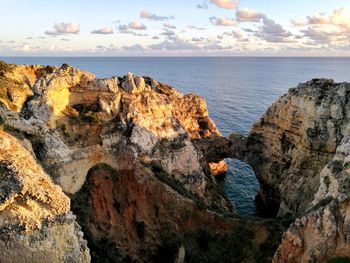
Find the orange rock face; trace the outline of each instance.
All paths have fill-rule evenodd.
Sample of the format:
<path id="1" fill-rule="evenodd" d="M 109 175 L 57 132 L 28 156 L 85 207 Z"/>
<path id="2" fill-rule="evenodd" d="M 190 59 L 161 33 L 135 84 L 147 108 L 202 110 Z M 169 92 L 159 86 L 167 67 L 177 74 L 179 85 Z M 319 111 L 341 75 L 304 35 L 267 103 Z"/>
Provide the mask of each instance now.
<path id="1" fill-rule="evenodd" d="M 218 176 L 226 174 L 227 170 L 227 165 L 225 161 L 221 161 L 217 163 L 210 162 L 212 163 L 209 163 L 209 165 L 211 169 L 213 172 L 214 176 Z"/>
<path id="2" fill-rule="evenodd" d="M 71 262 L 90 262 L 90 258 L 89 251 L 86 246 L 86 242 L 79 233 L 80 228 L 75 221 L 73 216 L 70 212 L 70 200 L 64 194 L 59 186 L 53 184 L 50 178 L 36 162 L 29 152 L 23 148 L 19 141 L 10 135 L 0 131 L 0 227 L 1 232 L 0 245 L 0 258 L 2 262 L 12 263 L 31 262 L 62 262 L 62 260 L 71 260 Z"/>
<path id="3" fill-rule="evenodd" d="M 64 65 L 59 68 L 39 68 L 29 74 L 30 80 L 28 86 L 33 95 L 22 104 L 18 104 L 19 114 L 5 103 L 0 109 L 1 120 L 4 128 L 25 139 L 25 144 L 53 179 L 72 199 L 73 209 L 91 247 L 93 261 L 101 260 L 106 256 L 106 262 L 115 262 L 122 258 L 140 261 L 144 253 L 150 261 L 171 234 L 179 234 L 183 230 L 198 229 L 198 225 L 214 224 L 216 220 L 206 209 L 231 213 L 233 208 L 229 201 L 222 196 L 203 153 L 194 147 L 191 139 L 208 137 L 219 132 L 209 117 L 204 99 L 193 94 L 183 95 L 173 88 L 149 78 L 144 78 L 130 74 L 121 78 L 98 79 L 92 74 Z M 28 66 L 16 66 L 16 78 L 25 78 Z M 230 224 L 223 220 L 223 228 Z M 10 73 L 5 73 L 8 79 Z"/>

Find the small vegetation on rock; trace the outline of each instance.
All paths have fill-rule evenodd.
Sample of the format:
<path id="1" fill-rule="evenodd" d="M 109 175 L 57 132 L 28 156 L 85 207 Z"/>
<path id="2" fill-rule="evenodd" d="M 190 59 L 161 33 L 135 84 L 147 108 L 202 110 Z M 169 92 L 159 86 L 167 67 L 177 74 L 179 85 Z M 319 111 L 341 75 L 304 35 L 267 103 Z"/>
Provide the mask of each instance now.
<path id="1" fill-rule="evenodd" d="M 350 258 L 348 257 L 336 257 L 338 258 L 334 258 L 328 261 L 328 263 L 350 263 Z"/>
<path id="2" fill-rule="evenodd" d="M 12 70 L 11 65 L 10 65 L 5 62 L 1 60 L 0 61 L 0 73 L 1 73 L 11 72 Z M 1 77 L 1 74 L 0 75 Z"/>

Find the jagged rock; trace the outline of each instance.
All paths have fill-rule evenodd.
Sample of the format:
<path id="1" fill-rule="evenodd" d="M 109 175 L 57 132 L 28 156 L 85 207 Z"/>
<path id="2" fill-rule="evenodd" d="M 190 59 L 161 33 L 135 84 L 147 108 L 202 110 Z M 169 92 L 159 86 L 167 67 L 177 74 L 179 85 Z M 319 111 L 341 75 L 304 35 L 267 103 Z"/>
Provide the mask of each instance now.
<path id="1" fill-rule="evenodd" d="M 319 174 L 327 162 L 333 158 L 336 149 L 344 135 L 350 134 L 349 118 L 350 114 L 350 105 L 349 101 L 350 83 L 335 83 L 331 80 L 315 79 L 290 90 L 269 108 L 259 121 L 253 127 L 247 139 L 246 161 L 251 164 L 260 182 L 261 189 L 257 200 L 261 211 L 270 216 L 298 215 L 305 211 L 319 187 Z"/>
<path id="2" fill-rule="evenodd" d="M 277 251 L 274 257 L 274 262 L 278 263 L 287 262 L 327 262 L 334 258 L 349 257 L 350 253 L 350 160 L 350 137 L 346 136 L 338 147 L 336 153 L 331 161 L 323 168 L 320 178 L 320 187 L 309 207 L 302 217 L 297 219 L 290 227 L 283 237 L 282 242 Z"/>
<path id="3" fill-rule="evenodd" d="M 184 228 L 199 216 L 207 220 L 212 218 L 207 210 L 231 213 L 235 210 L 228 200 L 221 195 L 204 154 L 193 146 L 192 139 L 220 134 L 215 125 L 208 116 L 205 101 L 200 97 L 192 94 L 184 96 L 173 88 L 150 79 L 131 75 L 121 78 L 96 79 L 93 74 L 64 65 L 59 68 L 53 68 L 33 81 L 33 96 L 28 98 L 18 114 L 7 107 L 0 107 L 0 115 L 4 129 L 18 137 L 30 141 L 34 155 L 46 171 L 52 178 L 72 199 L 74 210 L 92 249 L 92 260 L 100 259 L 108 247 L 112 257 L 107 256 L 106 262 L 113 262 L 127 256 L 138 262 L 147 249 L 148 261 L 150 261 L 158 248 L 170 234 L 164 232 L 167 228 L 174 229 L 171 233 L 180 234 Z M 164 206 L 164 218 L 159 218 L 160 206 Z M 189 227 L 189 231 L 206 224 L 203 220 L 203 224 Z M 117 190 L 109 194 L 110 186 Z M 174 221 L 177 212 L 181 217 Z M 210 224 L 215 225 L 215 220 L 210 219 Z M 197 208 L 199 214 L 192 214 Z M 81 209 L 86 205 L 88 210 Z M 131 233 L 120 234 L 126 231 Z"/>
<path id="4" fill-rule="evenodd" d="M 138 76 L 134 76 L 131 72 L 128 72 L 124 79 L 122 83 L 122 87 L 126 92 L 131 93 L 137 93 L 142 92 L 145 88 L 145 81 L 142 77 Z"/>
<path id="5" fill-rule="evenodd" d="M 0 256 L 1 262 L 11 263 L 32 262 L 90 262 L 90 257 L 88 249 L 80 231 L 80 228 L 75 221 L 75 217 L 70 213 L 70 200 L 65 196 L 60 188 L 52 183 L 41 167 L 37 165 L 30 153 L 25 150 L 15 138 L 5 133 L 0 131 Z"/>

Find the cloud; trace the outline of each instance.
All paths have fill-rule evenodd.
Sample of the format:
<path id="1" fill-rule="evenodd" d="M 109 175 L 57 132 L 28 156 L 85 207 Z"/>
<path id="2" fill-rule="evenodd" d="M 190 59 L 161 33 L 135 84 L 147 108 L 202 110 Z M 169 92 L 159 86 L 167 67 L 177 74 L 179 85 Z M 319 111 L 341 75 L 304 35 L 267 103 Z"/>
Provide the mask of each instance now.
<path id="1" fill-rule="evenodd" d="M 197 4 L 196 7 L 199 9 L 208 9 L 208 6 L 207 1 L 205 1 L 201 4 Z"/>
<path id="2" fill-rule="evenodd" d="M 176 29 L 176 26 L 172 24 L 168 23 L 164 23 L 163 25 L 165 28 L 172 29 Z"/>
<path id="3" fill-rule="evenodd" d="M 228 9 L 235 9 L 237 8 L 239 3 L 238 1 L 226 0 L 210 0 L 211 3 L 216 5 L 217 6 L 221 8 Z"/>
<path id="4" fill-rule="evenodd" d="M 200 50 L 200 47 L 185 40 L 177 36 L 170 40 L 166 40 L 160 43 L 148 46 L 150 50 L 158 50 L 156 51 L 163 50 L 171 50 L 169 51 L 178 50 Z"/>
<path id="5" fill-rule="evenodd" d="M 203 37 L 194 37 L 190 40 L 193 42 L 200 43 L 204 41 L 206 39 Z"/>
<path id="6" fill-rule="evenodd" d="M 193 25 L 191 25 L 186 26 L 190 29 L 202 31 L 203 30 L 204 30 L 206 29 L 202 27 L 198 27 Z"/>
<path id="7" fill-rule="evenodd" d="M 323 13 L 321 13 L 311 16 L 307 16 L 306 19 L 302 20 L 298 19 L 291 20 L 292 24 L 292 25 L 297 26 L 318 25 L 330 25 L 341 26 L 350 27 L 350 11 L 349 9 L 345 7 L 340 7 L 342 8 L 335 9 L 330 16 Z"/>
<path id="8" fill-rule="evenodd" d="M 100 29 L 94 30 L 93 31 L 92 29 L 91 34 L 102 34 L 106 35 L 109 34 L 113 34 L 114 32 L 113 28 L 111 27 L 105 27 Z"/>
<path id="9" fill-rule="evenodd" d="M 134 21 L 132 22 L 131 22 L 127 25 L 124 24 L 120 25 L 117 27 L 119 32 L 125 34 L 126 34 L 141 35 L 139 34 L 134 32 L 133 30 L 146 30 L 147 28 L 147 27 L 138 21 Z"/>
<path id="10" fill-rule="evenodd" d="M 261 29 L 261 33 L 260 37 L 261 37 L 268 42 L 278 43 L 278 42 L 282 43 L 291 42 L 292 40 L 288 38 L 292 36 L 291 32 L 290 32 L 286 30 L 279 24 L 278 24 L 273 20 L 265 16 L 263 19 L 263 25 Z"/>
<path id="11" fill-rule="evenodd" d="M 112 44 L 108 45 L 110 46 L 98 45 L 97 45 L 95 49 L 91 50 L 94 52 L 111 52 L 109 53 L 117 52 L 119 49 Z"/>
<path id="12" fill-rule="evenodd" d="M 63 22 L 58 24 L 57 23 L 53 26 L 53 30 L 51 31 L 45 31 L 45 34 L 48 35 L 53 36 L 71 34 L 78 34 L 80 31 L 80 26 L 77 22 L 63 23 Z"/>
<path id="13" fill-rule="evenodd" d="M 221 45 L 219 42 L 214 42 L 207 45 L 204 45 L 201 49 L 214 51 L 231 49 L 234 47 L 232 46 L 226 46 L 226 47 Z"/>
<path id="14" fill-rule="evenodd" d="M 132 21 L 134 22 L 130 22 L 128 25 L 130 29 L 139 30 L 146 30 L 147 28 L 146 26 L 138 21 Z"/>
<path id="15" fill-rule="evenodd" d="M 161 16 L 154 14 L 151 13 L 147 11 L 143 11 L 140 13 L 140 17 L 146 19 L 157 21 L 163 21 L 173 19 L 175 18 L 172 16 Z"/>
<path id="16" fill-rule="evenodd" d="M 346 44 L 346 43 L 350 44 L 350 31 L 347 32 L 337 27 L 329 26 L 310 26 L 305 29 L 300 31 L 303 33 L 303 37 L 305 37 L 311 39 L 314 43 L 319 44 Z"/>
<path id="17" fill-rule="evenodd" d="M 210 17 L 210 22 L 215 25 L 218 26 L 231 26 L 235 25 L 236 21 L 233 19 L 228 18 L 224 18 Z"/>
<path id="18" fill-rule="evenodd" d="M 237 21 L 242 22 L 259 22 L 263 17 L 264 19 L 265 15 L 256 11 L 256 10 L 248 8 L 241 8 L 243 9 L 238 9 L 236 12 L 236 17 Z"/>
<path id="19" fill-rule="evenodd" d="M 144 47 L 139 44 L 133 44 L 135 45 L 127 46 L 123 46 L 122 49 L 128 51 L 144 51 L 145 49 Z"/>
<path id="20" fill-rule="evenodd" d="M 345 45 L 350 45 L 350 10 L 344 6 L 340 8 L 336 9 L 329 15 L 321 13 L 315 15 L 309 16 L 302 20 L 292 20 L 291 22 L 293 26 L 300 27 L 304 28 L 299 32 L 303 33 L 303 37 L 307 38 L 313 41 L 313 43 L 320 44 Z"/>
<path id="21" fill-rule="evenodd" d="M 227 36 L 232 37 L 238 40 L 242 40 L 244 37 L 245 36 L 243 31 L 239 30 L 234 30 L 230 32 L 224 32 L 223 35 Z"/>
<path id="22" fill-rule="evenodd" d="M 164 28 L 164 31 L 161 33 L 159 34 L 165 36 L 168 38 L 170 38 L 176 35 L 175 31 L 167 29 L 168 28 Z"/>
<path id="23" fill-rule="evenodd" d="M 299 27 L 306 26 L 307 24 L 308 23 L 304 20 L 296 19 L 292 19 L 291 22 L 292 26 Z"/>

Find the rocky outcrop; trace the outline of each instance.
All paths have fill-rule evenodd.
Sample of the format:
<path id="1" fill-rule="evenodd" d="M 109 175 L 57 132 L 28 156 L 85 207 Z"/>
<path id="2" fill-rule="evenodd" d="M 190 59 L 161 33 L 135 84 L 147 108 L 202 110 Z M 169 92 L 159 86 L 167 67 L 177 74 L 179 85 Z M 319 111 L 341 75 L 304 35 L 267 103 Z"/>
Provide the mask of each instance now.
<path id="1" fill-rule="evenodd" d="M 6 131 L 21 139 L 26 148 L 52 178 L 72 200 L 73 211 L 86 236 L 91 252 L 93 262 L 117 262 L 122 259 L 136 261 L 151 261 L 159 254 L 158 251 L 171 235 L 181 235 L 187 231 L 196 231 L 200 227 L 209 225 L 223 234 L 218 225 L 222 224 L 225 230 L 233 223 L 214 213 L 232 213 L 234 209 L 230 202 L 220 193 L 207 159 L 193 144 L 193 140 L 220 134 L 208 115 L 205 102 L 201 97 L 191 94 L 183 95 L 173 88 L 146 77 L 135 76 L 130 73 L 124 77 L 114 77 L 106 79 L 98 79 L 92 74 L 64 65 L 60 68 L 42 67 L 35 67 L 33 81 L 27 84 L 32 93 L 16 111 L 4 102 L 0 104 L 0 123 Z M 25 79 L 25 72 L 20 68 L 28 66 L 19 66 L 11 65 L 11 72 L 3 73 L 3 78 L 10 82 L 10 73 L 19 72 L 17 78 Z"/>
<path id="2" fill-rule="evenodd" d="M 273 262 L 291 262 L 295 263 L 308 262 L 326 262 L 350 256 L 350 205 L 350 179 L 349 175 L 350 151 L 350 102 L 350 83 L 335 83 L 331 80 L 315 79 L 290 90 L 269 108 L 258 123 L 254 125 L 247 139 L 237 135 L 232 135 L 227 138 L 216 136 L 195 141 L 196 147 L 203 151 L 208 160 L 217 160 L 230 157 L 246 160 L 252 165 L 261 185 L 261 189 L 257 199 L 257 204 L 261 215 L 270 217 L 278 216 L 281 220 L 293 222 L 287 231 L 283 236 L 282 241 L 274 257 Z"/>
<path id="3" fill-rule="evenodd" d="M 23 148 L 20 143 L 13 137 L 5 133 L 0 131 L 0 256 L 1 262 L 11 263 L 30 262 L 90 262 L 90 257 L 86 242 L 83 238 L 83 234 L 70 211 L 70 200 L 65 196 L 60 188 L 52 183 L 49 177 L 35 161 L 28 151 Z"/>
<path id="4" fill-rule="evenodd" d="M 272 262 L 322 262 L 349 255 L 350 225 L 349 186 L 350 120 L 350 84 L 324 80 L 313 80 L 290 90 L 268 109 L 259 122 L 255 124 L 247 138 L 236 133 L 223 138 L 210 118 L 203 98 L 192 94 L 185 95 L 168 86 L 148 77 L 133 76 L 132 72 L 123 77 L 99 79 L 92 74 L 66 65 L 56 67 L 7 65 L 0 63 L 0 131 L 0 164 L 0 262 L 90 262 L 89 249 L 93 262 Z M 244 160 L 251 164 L 261 184 L 261 189 L 257 201 L 261 214 L 280 219 L 253 219 L 236 217 L 233 205 L 221 194 L 213 174 L 226 172 L 226 157 Z M 281 238 L 283 228 L 281 222 L 293 222 Z M 88 242 L 89 250 L 84 242 L 82 231 Z"/>
<path id="5" fill-rule="evenodd" d="M 277 251 L 274 258 L 274 262 L 327 262 L 333 259 L 338 258 L 349 257 L 350 253 L 350 137 L 346 136 L 338 147 L 336 153 L 333 158 L 322 170 L 320 176 L 320 186 L 312 202 L 304 215 L 297 219 L 290 227 L 283 237 L 282 242 Z"/>
<path id="6" fill-rule="evenodd" d="M 261 211 L 270 216 L 299 215 L 307 209 L 319 187 L 319 175 L 326 163 L 332 159 L 338 146 L 344 135 L 350 134 L 349 118 L 350 114 L 350 83 L 335 83 L 331 80 L 315 79 L 290 90 L 269 108 L 259 121 L 253 127 L 247 139 L 245 158 L 252 166 L 260 182 L 261 189 L 257 200 Z"/>

